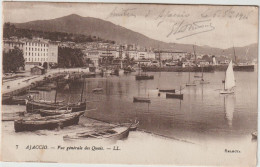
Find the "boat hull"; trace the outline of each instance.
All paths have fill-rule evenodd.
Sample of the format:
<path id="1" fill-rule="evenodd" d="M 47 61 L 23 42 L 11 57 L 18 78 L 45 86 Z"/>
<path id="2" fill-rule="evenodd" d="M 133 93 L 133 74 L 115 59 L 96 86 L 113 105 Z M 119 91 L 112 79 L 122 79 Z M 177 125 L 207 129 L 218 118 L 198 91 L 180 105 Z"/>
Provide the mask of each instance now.
<path id="1" fill-rule="evenodd" d="M 166 92 L 175 93 L 175 89 L 159 89 L 159 92 Z"/>
<path id="2" fill-rule="evenodd" d="M 128 137 L 130 129 L 130 127 L 127 127 L 129 128 L 125 128 L 127 129 L 119 133 L 107 136 L 105 136 L 101 135 L 106 133 L 106 130 L 102 131 L 95 132 L 91 133 L 87 133 L 84 135 L 77 135 L 77 134 L 73 136 L 67 136 L 69 135 L 63 136 L 64 141 L 65 140 L 98 140 L 102 139 L 107 140 L 122 140 Z M 113 129 L 113 128 L 111 129 L 112 131 Z M 109 130 L 110 130 L 110 129 L 106 129 Z M 100 135 L 95 135 L 98 134 Z"/>
<path id="3" fill-rule="evenodd" d="M 183 94 L 167 93 L 166 94 L 166 98 L 172 98 L 179 99 L 183 100 Z"/>
<path id="4" fill-rule="evenodd" d="M 78 124 L 80 116 L 84 114 L 84 112 L 80 112 L 82 113 L 73 114 L 70 116 L 66 118 L 61 118 L 65 115 L 61 115 L 61 116 L 49 121 L 44 121 L 35 119 L 29 120 L 15 120 L 14 122 L 14 126 L 15 132 L 29 131 L 44 130 L 51 130 L 55 129 L 59 127 L 62 128 L 64 127 L 73 125 Z"/>
<path id="5" fill-rule="evenodd" d="M 69 104 L 69 105 L 57 103 L 48 103 L 33 101 L 28 101 L 26 105 L 26 111 L 30 113 L 35 112 L 38 110 L 42 109 L 49 110 L 53 110 L 57 109 L 64 110 L 68 108 L 71 108 L 72 110 L 72 112 L 74 112 L 86 110 L 86 103 L 84 102 L 85 103 L 75 104 Z"/>
<path id="6" fill-rule="evenodd" d="M 146 103 L 151 103 L 151 100 L 148 98 L 138 97 L 134 97 L 133 100 L 133 102 L 137 102 Z"/>
<path id="7" fill-rule="evenodd" d="M 154 76 L 152 75 L 137 75 L 135 76 L 136 80 L 153 80 L 154 78 Z"/>
<path id="8" fill-rule="evenodd" d="M 232 94 L 236 93 L 232 90 L 224 90 L 220 91 L 220 94 Z"/>

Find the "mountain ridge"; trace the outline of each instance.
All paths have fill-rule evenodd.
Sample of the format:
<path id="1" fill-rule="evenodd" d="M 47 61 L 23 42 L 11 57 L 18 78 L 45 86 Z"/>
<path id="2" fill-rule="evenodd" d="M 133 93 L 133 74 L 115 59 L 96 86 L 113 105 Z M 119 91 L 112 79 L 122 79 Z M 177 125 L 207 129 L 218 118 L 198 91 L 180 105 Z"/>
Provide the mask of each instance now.
<path id="1" fill-rule="evenodd" d="M 71 14 L 66 16 L 61 17 L 47 20 L 38 20 L 22 23 L 13 23 L 16 27 L 20 28 L 38 30 L 43 31 L 58 32 L 62 32 L 78 34 L 91 35 L 100 37 L 108 40 L 112 40 L 119 44 L 125 44 L 123 43 L 131 44 L 135 44 L 140 45 L 144 47 L 148 47 L 164 49 L 173 49 L 177 51 L 184 51 L 188 52 L 193 53 L 193 44 L 168 43 L 150 38 L 142 34 L 113 23 L 112 22 L 92 17 L 83 17 L 79 15 L 75 14 Z M 197 54 L 205 54 L 220 55 L 225 53 L 225 55 L 229 55 L 233 53 L 233 48 L 222 49 L 205 45 L 201 46 L 196 45 L 195 49 Z M 256 43 L 241 47 L 235 47 L 236 55 L 241 58 L 245 58 L 245 49 L 250 48 L 247 54 L 254 58 L 257 58 L 258 47 Z"/>

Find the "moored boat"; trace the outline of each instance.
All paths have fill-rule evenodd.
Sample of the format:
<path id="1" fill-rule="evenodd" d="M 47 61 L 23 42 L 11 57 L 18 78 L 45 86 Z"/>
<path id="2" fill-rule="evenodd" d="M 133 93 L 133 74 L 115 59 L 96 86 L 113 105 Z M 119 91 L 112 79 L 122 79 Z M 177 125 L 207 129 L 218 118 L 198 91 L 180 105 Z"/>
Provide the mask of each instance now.
<path id="1" fill-rule="evenodd" d="M 96 88 L 91 90 L 93 91 L 91 92 L 102 92 L 103 90 L 103 88 Z"/>
<path id="2" fill-rule="evenodd" d="M 166 98 L 174 98 L 183 100 L 183 94 L 171 93 L 166 93 Z"/>
<path id="3" fill-rule="evenodd" d="M 233 94 L 234 92 L 235 83 L 235 79 L 234 75 L 233 68 L 232 60 L 231 60 L 225 74 L 224 86 L 224 90 L 220 91 L 220 94 Z"/>
<path id="4" fill-rule="evenodd" d="M 41 116 L 51 116 L 56 115 L 67 114 L 72 112 L 72 109 L 67 108 L 66 110 L 58 110 L 60 109 L 52 110 L 40 110 L 38 111 Z"/>
<path id="5" fill-rule="evenodd" d="M 135 76 L 136 80 L 150 80 L 154 79 L 154 76 L 152 75 L 143 74 L 139 74 Z"/>
<path id="6" fill-rule="evenodd" d="M 175 93 L 175 89 L 159 89 L 159 92 L 166 92 Z"/>
<path id="7" fill-rule="evenodd" d="M 140 102 L 147 103 L 151 103 L 151 100 L 149 98 L 143 97 L 133 97 L 133 102 Z"/>
<path id="8" fill-rule="evenodd" d="M 127 138 L 129 134 L 130 129 L 130 125 L 129 127 L 121 126 L 117 126 L 112 128 L 100 130 L 94 131 L 90 131 L 78 133 L 68 136 L 70 135 L 63 136 L 63 139 L 66 140 L 91 140 L 102 139 L 117 140 L 121 140 Z"/>
<path id="9" fill-rule="evenodd" d="M 84 111 L 80 112 L 65 114 L 54 116 L 42 117 L 38 117 L 30 118 L 30 117 L 18 119 L 14 121 L 14 126 L 15 132 L 29 131 L 44 130 L 51 130 L 55 129 L 59 127 L 62 128 L 64 127 L 73 125 L 78 124 L 80 116 L 84 114 Z"/>
<path id="10" fill-rule="evenodd" d="M 72 110 L 72 112 L 82 111 L 86 109 L 86 102 L 81 102 L 77 103 L 67 104 L 55 102 L 48 102 L 42 101 L 29 100 L 26 105 L 26 111 L 29 112 L 34 112 L 40 109 L 50 110 L 54 110 L 58 109 L 63 110 L 69 108 L 73 109 Z"/>
<path id="11" fill-rule="evenodd" d="M 130 131 L 136 131 L 138 127 L 139 123 L 139 121 L 137 121 L 133 123 L 127 123 L 119 124 L 125 126 L 130 127 Z"/>

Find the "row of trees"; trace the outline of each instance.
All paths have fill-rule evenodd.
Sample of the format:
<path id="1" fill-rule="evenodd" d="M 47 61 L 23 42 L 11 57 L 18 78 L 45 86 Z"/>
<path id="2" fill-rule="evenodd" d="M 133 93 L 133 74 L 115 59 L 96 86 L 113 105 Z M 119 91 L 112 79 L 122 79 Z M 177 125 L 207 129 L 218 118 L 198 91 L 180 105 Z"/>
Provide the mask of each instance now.
<path id="1" fill-rule="evenodd" d="M 95 36 L 79 34 L 75 34 L 62 32 L 54 32 L 42 31 L 27 29 L 16 28 L 13 24 L 7 23 L 5 23 L 4 26 L 3 33 L 3 37 L 5 38 L 9 38 L 13 36 L 15 36 L 19 38 L 26 38 L 31 39 L 34 37 L 38 37 L 52 40 L 53 41 L 60 41 L 64 42 L 69 41 L 79 43 L 90 42 L 101 41 L 99 42 L 115 43 L 115 41 L 107 40 L 105 40 L 101 38 Z"/>
<path id="2" fill-rule="evenodd" d="M 63 68 L 80 67 L 84 66 L 85 63 L 84 58 L 84 53 L 79 49 L 75 49 L 67 47 L 61 48 L 63 47 L 59 47 L 58 50 L 58 67 Z"/>
<path id="3" fill-rule="evenodd" d="M 15 72 L 19 70 L 19 68 L 24 68 L 24 65 L 25 61 L 23 55 L 23 51 L 21 50 L 17 47 L 15 47 L 15 48 L 11 50 L 8 52 L 3 52 L 3 72 L 6 73 L 11 72 Z"/>

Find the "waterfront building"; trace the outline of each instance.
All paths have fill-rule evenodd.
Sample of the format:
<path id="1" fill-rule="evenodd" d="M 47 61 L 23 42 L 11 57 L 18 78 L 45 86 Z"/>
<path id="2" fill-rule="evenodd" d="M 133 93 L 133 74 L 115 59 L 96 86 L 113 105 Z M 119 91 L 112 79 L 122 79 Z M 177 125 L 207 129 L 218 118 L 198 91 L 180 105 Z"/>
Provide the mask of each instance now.
<path id="1" fill-rule="evenodd" d="M 21 50 L 23 50 L 24 44 L 24 43 L 18 40 L 10 40 L 6 39 L 8 40 L 3 40 L 3 51 L 6 53 L 15 48 L 16 47 L 20 49 Z"/>
<path id="2" fill-rule="evenodd" d="M 56 42 L 52 42 L 48 40 L 45 40 L 41 38 L 36 38 L 38 39 L 26 40 L 22 41 L 24 42 L 23 53 L 24 53 L 25 65 L 26 69 L 33 67 L 31 66 L 40 65 L 44 63 L 44 62 L 51 63 L 58 63 L 58 46 Z"/>

